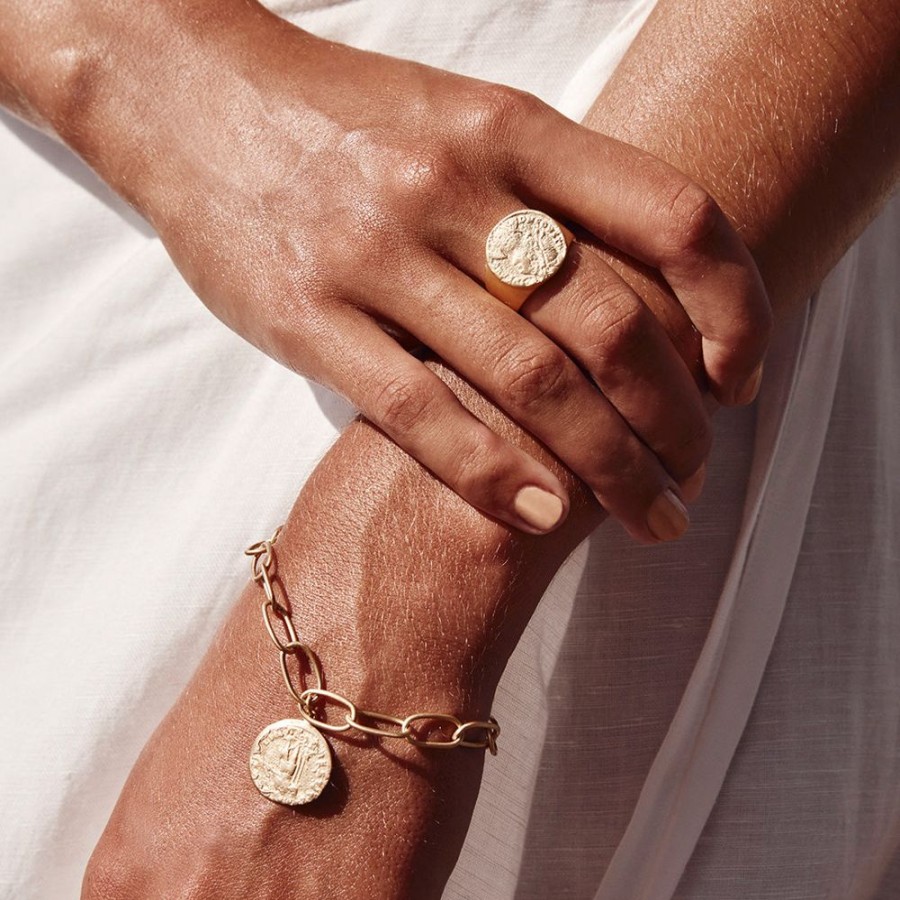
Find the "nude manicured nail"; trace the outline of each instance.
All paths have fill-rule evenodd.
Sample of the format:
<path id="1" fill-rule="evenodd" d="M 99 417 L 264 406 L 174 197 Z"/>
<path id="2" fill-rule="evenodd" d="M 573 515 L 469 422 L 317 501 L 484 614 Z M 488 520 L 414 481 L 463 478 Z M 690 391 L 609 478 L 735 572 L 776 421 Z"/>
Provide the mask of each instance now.
<path id="1" fill-rule="evenodd" d="M 763 370 L 762 364 L 759 364 L 738 394 L 737 398 L 737 402 L 742 405 L 746 405 L 753 401 L 756 397 L 760 387 Z"/>
<path id="2" fill-rule="evenodd" d="M 687 529 L 690 521 L 688 513 L 684 505 L 671 489 L 667 489 L 658 496 L 649 509 L 647 520 L 650 530 L 660 541 L 669 541 L 681 537 Z"/>
<path id="3" fill-rule="evenodd" d="M 514 510 L 520 517 L 532 527 L 541 531 L 548 531 L 558 524 L 562 517 L 564 509 L 564 504 L 560 498 L 549 492 L 535 486 L 528 486 L 519 490 L 514 501 Z"/>
<path id="4" fill-rule="evenodd" d="M 695 501 L 701 494 L 705 482 L 707 469 L 705 461 L 694 473 L 680 484 L 681 492 L 685 499 L 689 502 Z"/>

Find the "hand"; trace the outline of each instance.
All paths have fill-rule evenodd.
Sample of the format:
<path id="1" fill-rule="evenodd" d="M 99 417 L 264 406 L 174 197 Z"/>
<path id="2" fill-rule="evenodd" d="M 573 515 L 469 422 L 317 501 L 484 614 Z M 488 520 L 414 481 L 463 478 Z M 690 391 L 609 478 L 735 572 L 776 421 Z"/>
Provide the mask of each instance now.
<path id="1" fill-rule="evenodd" d="M 677 537 L 688 523 L 671 498 L 705 461 L 710 442 L 709 422 L 696 383 L 658 320 L 590 245 L 595 238 L 660 270 L 703 337 L 703 358 L 711 389 L 725 404 L 749 400 L 771 327 L 767 298 L 750 254 L 711 198 L 692 181 L 650 155 L 576 125 L 528 94 L 316 39 L 254 6 L 203 43 L 186 81 L 179 66 L 177 85 L 155 59 L 153 96 L 142 95 L 141 118 L 127 137 L 89 153 L 152 222 L 187 281 L 216 315 L 272 357 L 335 390 L 467 501 L 508 524 L 535 533 L 558 525 L 568 500 L 561 483 L 547 468 L 500 438 L 466 409 L 402 344 L 424 343 L 555 453 L 637 539 L 649 541 Z M 503 215 L 522 206 L 541 208 L 583 230 L 562 271 L 531 297 L 519 316 L 481 288 L 486 233 Z M 108 135 L 130 113 L 114 103 L 96 112 Z M 519 493 L 532 485 L 560 499 Z"/>

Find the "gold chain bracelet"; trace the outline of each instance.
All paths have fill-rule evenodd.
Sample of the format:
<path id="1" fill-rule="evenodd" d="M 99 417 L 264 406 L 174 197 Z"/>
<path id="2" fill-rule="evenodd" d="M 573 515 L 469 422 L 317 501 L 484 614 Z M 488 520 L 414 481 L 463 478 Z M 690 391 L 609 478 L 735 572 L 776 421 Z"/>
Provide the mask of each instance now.
<path id="1" fill-rule="evenodd" d="M 268 799 L 288 805 L 301 805 L 318 798 L 331 775 L 331 751 L 321 731 L 344 732 L 352 729 L 372 737 L 404 740 L 418 747 L 440 749 L 464 748 L 487 749 L 495 756 L 500 728 L 495 719 L 465 722 L 450 714 L 419 712 L 404 717 L 360 709 L 348 698 L 324 688 L 320 663 L 310 647 L 299 640 L 287 607 L 276 598 L 273 582 L 276 563 L 274 545 L 281 531 L 280 526 L 269 539 L 255 543 L 243 552 L 252 558 L 252 578 L 263 587 L 262 617 L 267 633 L 279 653 L 282 675 L 288 691 L 296 703 L 302 719 L 282 719 L 265 727 L 254 741 L 250 757 L 250 773 L 256 787 Z M 302 671 L 304 660 L 314 683 L 312 687 L 297 687 L 290 673 L 289 659 L 296 657 Z M 325 700 L 344 709 L 343 721 L 332 723 L 321 720 L 316 709 Z M 279 622 L 288 640 L 279 639 L 273 619 Z"/>

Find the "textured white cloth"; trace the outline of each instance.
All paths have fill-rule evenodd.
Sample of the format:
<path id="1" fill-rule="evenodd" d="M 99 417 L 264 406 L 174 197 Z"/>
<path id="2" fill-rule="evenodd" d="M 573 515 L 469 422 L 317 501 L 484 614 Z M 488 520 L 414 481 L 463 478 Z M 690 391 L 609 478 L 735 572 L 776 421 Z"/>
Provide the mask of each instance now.
<path id="1" fill-rule="evenodd" d="M 688 537 L 674 546 L 638 548 L 614 524 L 603 528 L 569 560 L 548 592 L 503 678 L 495 709 L 504 727 L 501 755 L 488 761 L 472 828 L 445 895 L 450 898 L 595 898 L 599 900 L 889 900 L 900 897 L 900 367 L 900 204 L 895 200 L 843 260 L 799 318 L 779 334 L 755 409 L 720 414 L 708 484 Z M 153 234 L 66 151 L 4 116 L 0 120 L 0 474 L 0 542 L 4 555 L 0 617 L 0 898 L 60 900 L 77 896 L 81 873 L 142 744 L 183 687 L 246 575 L 240 549 L 282 519 L 302 481 L 353 411 L 269 361 L 215 321 L 181 282 Z M 419 3 L 413 0 L 300 1 L 272 7 L 317 34 L 531 90 L 577 119 L 587 107 L 650 9 L 644 0 Z"/>

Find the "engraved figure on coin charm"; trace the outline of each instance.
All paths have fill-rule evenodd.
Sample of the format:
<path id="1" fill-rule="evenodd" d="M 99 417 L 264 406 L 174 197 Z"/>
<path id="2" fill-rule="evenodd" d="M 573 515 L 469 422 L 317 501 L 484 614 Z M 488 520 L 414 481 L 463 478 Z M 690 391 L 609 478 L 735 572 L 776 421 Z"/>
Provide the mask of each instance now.
<path id="1" fill-rule="evenodd" d="M 514 212 L 501 219 L 492 229 L 486 241 L 486 256 L 488 266 L 493 274 L 504 284 L 516 287 L 534 287 L 546 281 L 558 271 L 566 256 L 567 246 L 565 235 L 557 222 L 546 214 L 536 210 L 525 209 Z"/>
<path id="2" fill-rule="evenodd" d="M 285 719 L 266 726 L 254 741 L 249 760 L 250 773 L 254 783 L 262 795 L 273 801 L 287 805 L 302 805 L 318 798 L 330 778 L 332 762 L 330 749 L 323 735 L 305 720 Z"/>

